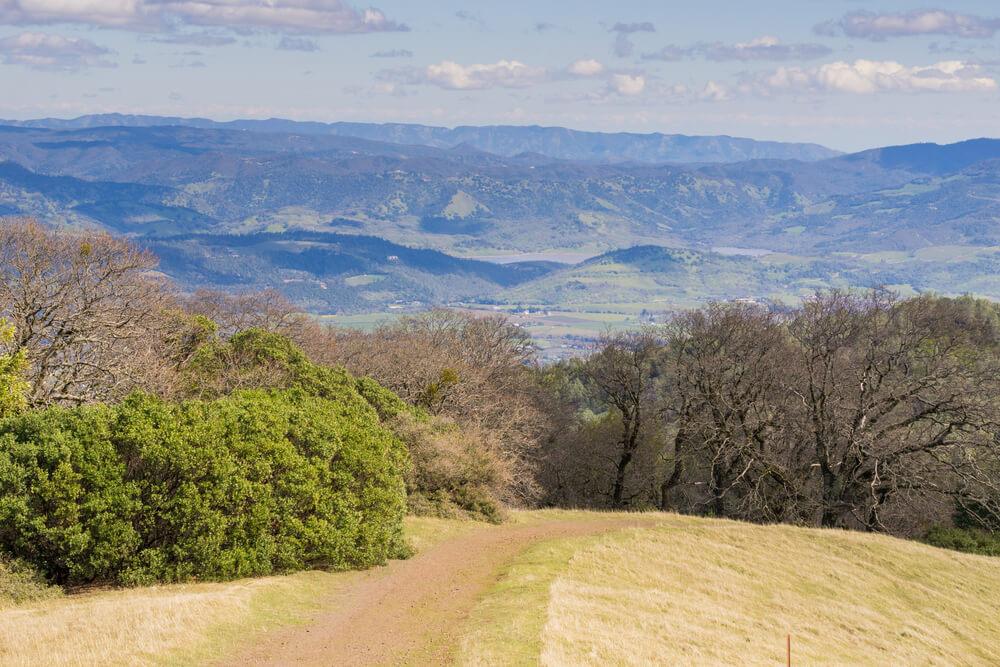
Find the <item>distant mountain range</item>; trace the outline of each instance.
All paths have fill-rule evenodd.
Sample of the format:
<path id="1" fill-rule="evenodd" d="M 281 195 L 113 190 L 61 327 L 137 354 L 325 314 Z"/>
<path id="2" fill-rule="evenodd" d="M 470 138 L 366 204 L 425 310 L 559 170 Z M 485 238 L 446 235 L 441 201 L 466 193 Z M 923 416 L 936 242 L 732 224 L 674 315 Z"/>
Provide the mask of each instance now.
<path id="1" fill-rule="evenodd" d="M 546 157 L 567 160 L 603 162 L 687 163 L 696 162 L 736 162 L 754 159 L 789 159 L 809 161 L 833 157 L 841 153 L 816 144 L 764 141 L 728 136 L 695 136 L 655 133 L 650 134 L 587 132 L 558 127 L 520 126 L 463 126 L 452 128 L 396 123 L 379 124 L 346 122 L 324 123 L 277 119 L 218 122 L 207 119 L 114 114 L 99 114 L 70 119 L 46 119 L 23 121 L 0 121 L 0 124 L 44 129 L 71 130 L 113 126 L 126 127 L 175 126 L 317 136 L 345 136 L 392 143 L 428 146 L 447 149 L 465 146 L 507 157 L 533 153 Z"/>
<path id="2" fill-rule="evenodd" d="M 604 135 L 551 128 L 429 128 L 421 126 L 242 121 L 226 122 L 100 115 L 67 121 L 43 120 L 0 126 L 0 215 L 31 215 L 53 224 L 102 228 L 138 239 L 161 255 L 164 270 L 186 285 L 213 285 L 227 288 L 276 286 L 318 312 L 376 310 L 394 303 L 542 303 L 546 304 L 683 303 L 729 296 L 792 298 L 824 285 L 893 284 L 904 290 L 970 291 L 1000 297 L 997 250 L 1000 246 L 1000 140 L 978 139 L 945 146 L 926 144 L 882 148 L 848 155 L 811 153 L 805 158 L 731 161 L 737 140 L 692 137 L 691 151 L 716 155 L 712 162 L 654 159 L 669 152 L 669 135 Z M 599 257 L 574 266 L 550 262 L 516 262 L 502 266 L 476 259 L 492 255 L 562 258 L 567 253 Z M 738 150 L 768 152 L 769 143 L 751 142 Z M 460 136 L 474 136 L 495 150 L 479 148 Z M 773 150 L 803 151 L 802 145 L 778 144 Z"/>

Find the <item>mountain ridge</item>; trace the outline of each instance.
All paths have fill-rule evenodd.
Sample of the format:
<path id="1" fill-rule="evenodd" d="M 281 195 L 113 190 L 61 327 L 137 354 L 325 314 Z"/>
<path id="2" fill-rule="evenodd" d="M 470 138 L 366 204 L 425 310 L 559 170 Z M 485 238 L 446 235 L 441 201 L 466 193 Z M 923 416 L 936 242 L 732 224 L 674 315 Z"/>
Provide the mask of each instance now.
<path id="1" fill-rule="evenodd" d="M 816 160 L 832 157 L 843 153 L 814 143 L 778 142 L 723 135 L 694 135 L 658 133 L 602 132 L 576 130 L 557 126 L 517 125 L 456 126 L 451 128 L 408 123 L 380 123 L 296 121 L 276 118 L 217 121 L 205 118 L 195 118 L 116 114 L 93 114 L 70 119 L 47 118 L 22 121 L 0 121 L 4 125 L 45 129 L 84 129 L 107 126 L 147 127 L 174 126 L 319 135 L 350 136 L 392 143 L 450 148 L 464 144 L 508 158 L 523 153 L 537 153 L 551 158 L 601 162 L 635 161 L 652 163 L 733 162 L 762 158 Z"/>
<path id="2" fill-rule="evenodd" d="M 378 310 L 397 303 L 549 304 L 652 303 L 731 297 L 791 298 L 816 287 L 869 285 L 873 281 L 910 288 L 1000 295 L 997 274 L 1000 240 L 1000 140 L 888 147 L 816 161 L 761 159 L 733 163 L 661 164 L 562 160 L 530 152 L 505 157 L 464 143 L 445 148 L 329 134 L 310 135 L 198 127 L 105 125 L 77 130 L 0 126 L 0 215 L 30 215 L 52 225 L 100 228 L 133 238 L 162 255 L 164 270 L 185 285 L 209 284 L 232 289 L 279 287 L 316 312 Z M 470 258 L 485 255 L 537 257 L 606 254 L 583 266 L 523 265 L 502 271 Z M 747 249 L 743 257 L 724 257 L 710 252 L 717 247 Z"/>

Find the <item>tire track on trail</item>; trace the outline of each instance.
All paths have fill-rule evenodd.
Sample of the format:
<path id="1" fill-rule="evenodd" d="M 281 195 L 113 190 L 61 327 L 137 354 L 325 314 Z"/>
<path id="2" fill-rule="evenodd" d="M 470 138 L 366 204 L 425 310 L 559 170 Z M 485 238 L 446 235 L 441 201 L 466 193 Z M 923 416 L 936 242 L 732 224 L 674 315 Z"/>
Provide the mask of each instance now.
<path id="1" fill-rule="evenodd" d="M 618 516 L 591 520 L 551 520 L 522 525 L 485 526 L 437 545 L 405 561 L 394 561 L 368 572 L 307 625 L 268 633 L 255 645 L 221 664 L 228 665 L 441 665 L 453 663 L 465 621 L 481 596 L 496 582 L 504 566 L 524 550 L 541 541 L 581 536 L 656 523 L 647 519 Z"/>

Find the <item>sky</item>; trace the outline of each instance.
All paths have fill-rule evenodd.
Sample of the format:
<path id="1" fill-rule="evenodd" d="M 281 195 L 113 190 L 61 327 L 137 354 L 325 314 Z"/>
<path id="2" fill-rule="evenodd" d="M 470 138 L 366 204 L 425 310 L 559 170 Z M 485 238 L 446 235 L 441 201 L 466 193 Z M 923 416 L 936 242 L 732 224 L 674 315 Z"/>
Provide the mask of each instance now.
<path id="1" fill-rule="evenodd" d="M 207 117 L 220 120 L 273 117 L 325 121 L 412 122 L 436 125 L 537 124 L 605 131 L 723 134 L 773 140 L 817 142 L 843 151 L 921 141 L 950 142 L 973 137 L 1000 136 L 1000 3 L 951 1 L 937 5 L 839 0 L 740 1 L 516 0 L 471 2 L 379 0 L 376 7 L 339 0 L 0 0 L 0 83 L 7 94 L 0 98 L 0 118 L 20 119 L 114 112 Z"/>

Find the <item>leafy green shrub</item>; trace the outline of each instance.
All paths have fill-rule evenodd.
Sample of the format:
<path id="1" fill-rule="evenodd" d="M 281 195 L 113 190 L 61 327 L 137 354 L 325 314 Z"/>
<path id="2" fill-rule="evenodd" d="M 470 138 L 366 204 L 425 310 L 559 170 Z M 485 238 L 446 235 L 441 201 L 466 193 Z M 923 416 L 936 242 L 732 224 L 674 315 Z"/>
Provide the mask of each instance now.
<path id="1" fill-rule="evenodd" d="M 356 380 L 356 389 L 376 411 L 383 421 L 389 421 L 402 414 L 412 414 L 416 411 L 394 393 L 381 385 L 373 379 L 368 377 L 361 377 Z"/>
<path id="2" fill-rule="evenodd" d="M 334 401 L 299 390 L 238 392 L 213 401 L 191 401 L 175 404 L 136 394 L 118 406 L 44 410 L 10 419 L 0 426 L 0 549 L 33 564 L 58 583 L 77 584 L 97 581 L 127 584 L 196 579 L 226 579 L 319 566 L 337 568 L 370 566 L 405 553 L 401 522 L 405 507 L 404 475 L 407 452 L 351 384 Z"/>
<path id="3" fill-rule="evenodd" d="M 15 334 L 14 328 L 4 319 L 0 317 L 0 418 L 19 412 L 27 407 L 27 393 L 30 386 L 24 377 L 27 366 L 27 360 L 24 350 L 14 350 L 13 345 Z"/>
<path id="4" fill-rule="evenodd" d="M 345 369 L 314 364 L 296 344 L 283 335 L 259 329 L 247 329 L 224 341 L 214 340 L 201 346 L 183 367 L 181 392 L 184 397 L 208 399 L 218 398 L 239 389 L 257 388 L 280 389 L 299 389 L 314 396 L 358 403 L 364 402 L 367 397 L 359 393 L 357 382 Z"/>
<path id="5" fill-rule="evenodd" d="M 320 397 L 352 396 L 360 410 L 364 403 L 374 410 L 380 420 L 405 442 L 412 462 L 407 474 L 408 509 L 411 513 L 449 517 L 469 517 L 498 522 L 502 517 L 502 505 L 498 499 L 509 479 L 506 470 L 489 445 L 486 435 L 474 429 L 461 429 L 448 419 L 431 417 L 421 408 L 410 405 L 370 377 L 353 378 L 345 369 L 327 367 L 312 363 L 301 349 L 283 335 L 258 329 L 248 329 L 224 341 L 213 341 L 201 347 L 182 371 L 185 381 L 184 395 L 208 399 L 223 396 L 237 388 L 260 387 L 298 389 Z M 443 381 L 454 382 L 450 375 L 443 374 Z"/>
<path id="6" fill-rule="evenodd" d="M 924 540 L 931 545 L 963 552 L 991 556 L 1000 556 L 1000 534 L 976 528 L 942 527 L 931 528 Z"/>

